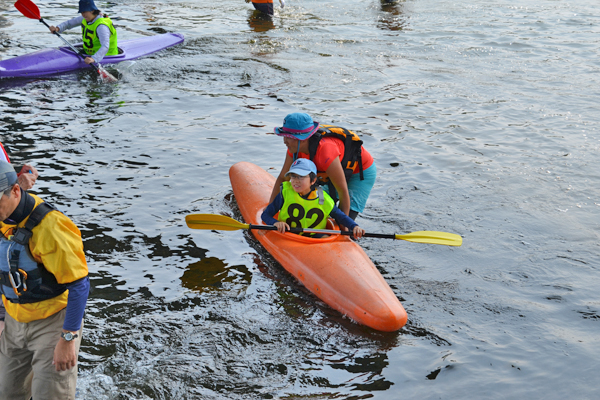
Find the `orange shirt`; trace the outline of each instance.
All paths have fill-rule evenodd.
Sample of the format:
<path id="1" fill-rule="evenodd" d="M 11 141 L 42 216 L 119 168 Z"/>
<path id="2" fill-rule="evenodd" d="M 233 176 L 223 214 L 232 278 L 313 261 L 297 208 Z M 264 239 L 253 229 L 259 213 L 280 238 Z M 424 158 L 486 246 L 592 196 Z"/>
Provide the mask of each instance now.
<path id="1" fill-rule="evenodd" d="M 341 162 L 343 157 L 345 148 L 343 140 L 333 137 L 326 137 L 321 139 L 314 159 L 312 160 L 315 164 L 318 171 L 326 171 L 337 156 Z M 361 153 L 363 170 L 365 170 L 371 166 L 374 162 L 373 158 L 367 150 L 361 145 Z M 309 159 L 309 155 L 301 152 L 297 154 L 299 158 L 304 158 Z M 358 165 L 354 168 L 353 173 L 355 174 L 360 172 Z M 288 150 L 287 154 L 293 158 L 293 154 Z"/>

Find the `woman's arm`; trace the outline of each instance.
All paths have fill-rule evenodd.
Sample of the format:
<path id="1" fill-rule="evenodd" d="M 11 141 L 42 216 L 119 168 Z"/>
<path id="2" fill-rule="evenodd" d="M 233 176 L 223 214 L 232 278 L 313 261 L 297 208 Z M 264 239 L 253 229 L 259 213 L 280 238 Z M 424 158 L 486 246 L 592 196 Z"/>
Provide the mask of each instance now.
<path id="1" fill-rule="evenodd" d="M 294 160 L 286 153 L 286 157 L 282 168 L 273 188 L 269 201 L 269 203 L 273 202 L 275 198 L 280 191 L 281 184 L 286 180 L 285 175 L 289 170 Z"/>
<path id="2" fill-rule="evenodd" d="M 330 180 L 333 184 L 337 191 L 339 200 L 338 208 L 342 211 L 347 215 L 349 215 L 350 209 L 350 200 L 348 188 L 344 172 L 339 157 L 336 157 L 332 163 L 331 163 L 326 172 Z"/>

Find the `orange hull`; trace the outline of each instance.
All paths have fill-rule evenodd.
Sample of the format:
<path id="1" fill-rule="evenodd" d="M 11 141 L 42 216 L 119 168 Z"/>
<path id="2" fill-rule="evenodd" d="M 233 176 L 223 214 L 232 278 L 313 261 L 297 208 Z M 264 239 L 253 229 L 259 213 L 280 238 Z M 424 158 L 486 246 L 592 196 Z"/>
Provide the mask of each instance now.
<path id="1" fill-rule="evenodd" d="M 406 312 L 394 293 L 361 247 L 346 236 L 334 235 L 327 238 L 315 239 L 289 233 L 281 234 L 275 231 L 252 230 L 253 234 L 277 261 L 309 290 L 327 304 L 357 322 L 381 331 L 395 331 L 403 327 L 407 320 Z M 240 162 L 231 167 L 229 173 L 232 186 L 238 205 L 246 223 L 253 224 L 262 224 L 260 217 L 263 210 L 267 205 L 275 180 L 268 172 L 253 164 L 246 162 Z"/>

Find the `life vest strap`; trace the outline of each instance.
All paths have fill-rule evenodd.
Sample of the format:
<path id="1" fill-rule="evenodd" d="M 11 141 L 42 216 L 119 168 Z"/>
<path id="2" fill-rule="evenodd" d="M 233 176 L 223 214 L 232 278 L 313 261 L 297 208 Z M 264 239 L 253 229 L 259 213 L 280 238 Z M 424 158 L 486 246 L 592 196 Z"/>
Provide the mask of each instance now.
<path id="1" fill-rule="evenodd" d="M 32 235 L 32 231 L 42 220 L 48 213 L 57 209 L 51 203 L 43 202 L 36 207 L 30 215 L 24 227 L 20 228 L 16 230 L 12 239 L 13 241 L 22 245 L 28 245 L 29 240 Z"/>

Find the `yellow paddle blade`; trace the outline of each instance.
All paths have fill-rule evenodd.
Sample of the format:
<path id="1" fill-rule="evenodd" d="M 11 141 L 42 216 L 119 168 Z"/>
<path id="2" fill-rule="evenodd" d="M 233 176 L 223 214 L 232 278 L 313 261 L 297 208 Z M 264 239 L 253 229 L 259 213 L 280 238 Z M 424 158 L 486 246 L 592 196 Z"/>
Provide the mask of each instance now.
<path id="1" fill-rule="evenodd" d="M 187 226 L 192 229 L 221 230 L 233 231 L 243 229 L 249 229 L 249 224 L 243 224 L 232 218 L 226 216 L 214 214 L 190 214 L 185 217 Z"/>
<path id="2" fill-rule="evenodd" d="M 395 234 L 395 239 L 402 240 L 419 243 L 437 244 L 441 245 L 456 246 L 462 246 L 462 237 L 456 234 L 444 232 L 430 231 L 418 231 L 403 235 L 399 234 Z"/>

